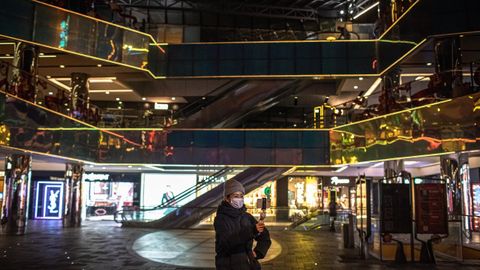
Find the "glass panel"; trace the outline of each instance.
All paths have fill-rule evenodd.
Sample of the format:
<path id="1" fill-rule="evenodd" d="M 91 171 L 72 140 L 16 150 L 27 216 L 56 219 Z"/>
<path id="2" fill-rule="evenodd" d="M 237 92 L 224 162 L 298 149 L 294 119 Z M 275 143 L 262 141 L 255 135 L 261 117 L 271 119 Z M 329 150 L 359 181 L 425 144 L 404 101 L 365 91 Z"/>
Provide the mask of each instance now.
<path id="1" fill-rule="evenodd" d="M 478 104 L 480 94 L 476 94 L 440 102 L 394 113 L 334 128 L 330 134 L 331 164 L 342 164 L 379 160 L 391 158 L 402 158 L 412 156 L 438 154 L 450 152 L 477 149 L 480 145 L 476 121 L 480 115 Z"/>

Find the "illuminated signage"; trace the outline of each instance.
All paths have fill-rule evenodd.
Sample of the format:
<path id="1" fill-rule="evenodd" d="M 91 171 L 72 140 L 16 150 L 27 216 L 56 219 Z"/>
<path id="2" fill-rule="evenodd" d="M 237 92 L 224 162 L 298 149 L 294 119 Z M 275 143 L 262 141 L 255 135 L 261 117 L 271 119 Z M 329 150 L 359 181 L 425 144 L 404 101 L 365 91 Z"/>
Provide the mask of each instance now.
<path id="1" fill-rule="evenodd" d="M 157 110 L 168 110 L 168 104 L 159 103 L 155 103 L 154 105 L 154 109 Z"/>
<path id="2" fill-rule="evenodd" d="M 346 185 L 350 184 L 350 180 L 349 178 L 345 178 L 331 177 L 330 184 L 333 185 Z"/>
<path id="3" fill-rule="evenodd" d="M 83 175 L 84 179 L 84 180 L 89 181 L 108 181 L 110 176 L 109 174 L 100 174 L 92 173 L 88 173 Z"/>
<path id="4" fill-rule="evenodd" d="M 61 219 L 62 215 L 64 199 L 63 193 L 64 187 L 64 182 L 40 181 L 36 181 L 35 204 L 35 219 Z"/>
<path id="5" fill-rule="evenodd" d="M 60 40 L 59 43 L 59 47 L 65 49 L 68 45 L 69 27 L 70 16 L 67 16 L 67 19 L 61 22 L 60 25 L 60 32 L 59 36 Z"/>

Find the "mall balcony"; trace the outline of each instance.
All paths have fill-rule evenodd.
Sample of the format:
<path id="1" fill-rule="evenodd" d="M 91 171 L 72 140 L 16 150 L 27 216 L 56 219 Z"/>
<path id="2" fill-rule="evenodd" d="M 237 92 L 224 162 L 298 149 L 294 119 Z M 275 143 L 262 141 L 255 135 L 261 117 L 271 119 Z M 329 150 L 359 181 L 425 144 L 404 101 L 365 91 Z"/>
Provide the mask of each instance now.
<path id="1" fill-rule="evenodd" d="M 477 124 L 480 117 L 480 25 L 478 1 L 419 0 L 415 1 L 317 1 L 177 1 L 120 0 L 116 1 L 3 0 L 0 15 L 0 169 L 0 269 L 215 269 L 215 233 L 213 224 L 218 206 L 224 198 L 224 182 L 234 178 L 244 186 L 246 211 L 257 220 L 264 220 L 273 241 L 266 257 L 260 261 L 263 269 L 391 268 L 477 269 L 480 264 L 480 132 Z"/>

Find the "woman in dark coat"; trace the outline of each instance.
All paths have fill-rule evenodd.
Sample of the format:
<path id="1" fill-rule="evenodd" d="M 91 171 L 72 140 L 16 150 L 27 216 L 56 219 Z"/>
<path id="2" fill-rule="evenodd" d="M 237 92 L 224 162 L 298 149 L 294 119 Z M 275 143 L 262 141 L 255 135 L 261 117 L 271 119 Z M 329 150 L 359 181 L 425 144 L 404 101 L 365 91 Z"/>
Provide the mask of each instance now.
<path id="1" fill-rule="evenodd" d="M 255 218 L 247 212 L 243 202 L 243 198 L 245 190 L 241 183 L 232 179 L 225 182 L 225 197 L 218 208 L 214 224 L 216 235 L 215 250 L 216 248 L 216 256 L 215 261 L 217 270 L 244 270 L 261 269 L 260 265 L 257 260 L 264 258 L 271 244 L 269 233 L 264 224 L 263 221 L 257 222 Z M 253 242 L 254 239 L 258 242 L 253 250 Z"/>

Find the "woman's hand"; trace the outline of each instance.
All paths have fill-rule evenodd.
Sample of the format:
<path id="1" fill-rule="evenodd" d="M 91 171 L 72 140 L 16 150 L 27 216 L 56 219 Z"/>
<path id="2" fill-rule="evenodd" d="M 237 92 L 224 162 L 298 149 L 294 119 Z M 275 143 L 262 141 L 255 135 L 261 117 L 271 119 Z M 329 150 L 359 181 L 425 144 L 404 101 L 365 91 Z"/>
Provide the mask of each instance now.
<path id="1" fill-rule="evenodd" d="M 263 221 L 259 221 L 256 225 L 256 230 L 260 233 L 262 233 L 265 229 L 265 225 Z"/>

